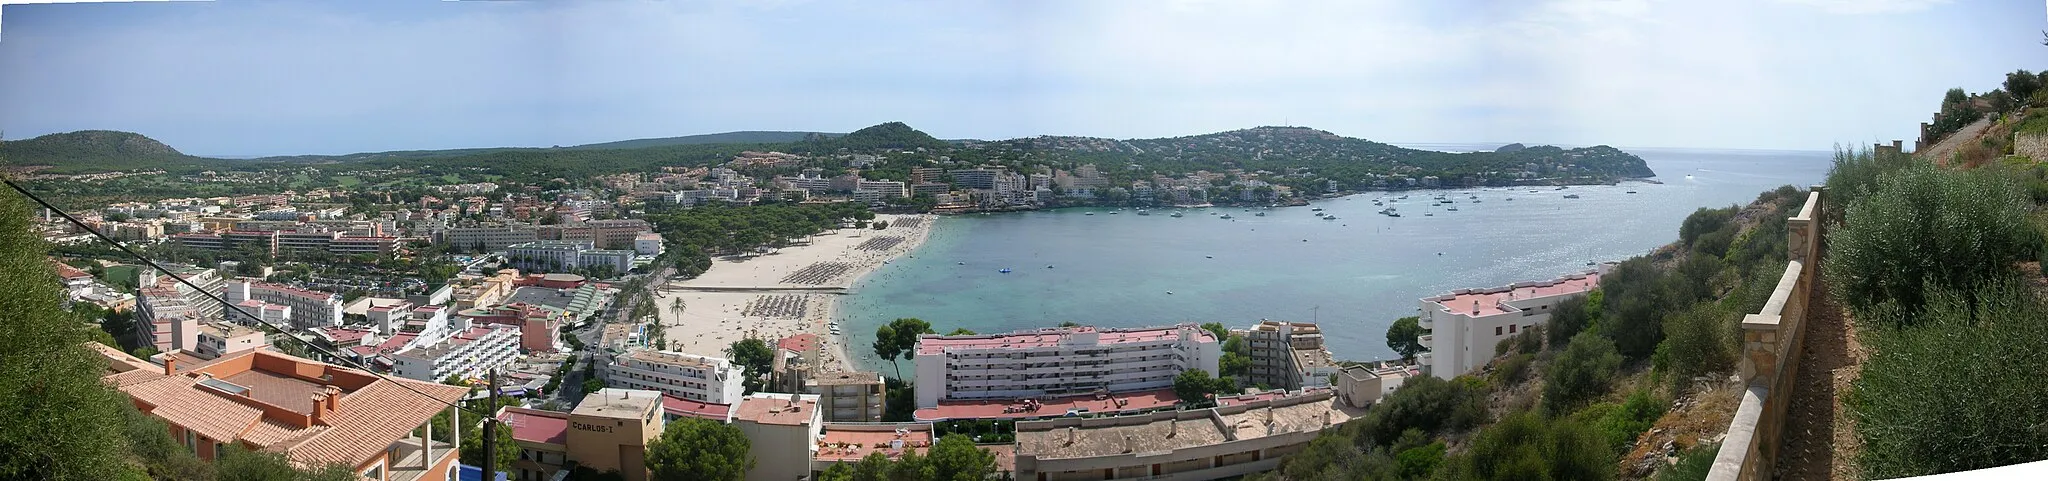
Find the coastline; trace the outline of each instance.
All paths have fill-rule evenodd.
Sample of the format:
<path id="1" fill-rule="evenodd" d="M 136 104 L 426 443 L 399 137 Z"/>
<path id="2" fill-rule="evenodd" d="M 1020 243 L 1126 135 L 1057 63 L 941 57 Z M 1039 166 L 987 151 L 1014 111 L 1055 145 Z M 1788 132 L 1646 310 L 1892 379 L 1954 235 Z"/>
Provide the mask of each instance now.
<path id="1" fill-rule="evenodd" d="M 880 214 L 875 220 L 891 224 L 884 230 L 852 228 L 838 229 L 811 237 L 804 242 L 759 255 L 716 258 L 706 273 L 692 280 L 671 282 L 657 289 L 656 301 L 667 344 L 660 348 L 700 355 L 725 358 L 724 350 L 731 343 L 751 336 L 772 343 L 784 337 L 805 333 L 818 335 L 824 359 L 819 362 L 826 370 L 847 370 L 857 367 L 849 359 L 844 335 L 831 335 L 827 324 L 838 315 L 835 297 L 846 293 L 857 283 L 889 261 L 915 250 L 927 240 L 934 220 L 932 215 Z M 674 303 L 680 298 L 684 308 L 677 313 Z"/>

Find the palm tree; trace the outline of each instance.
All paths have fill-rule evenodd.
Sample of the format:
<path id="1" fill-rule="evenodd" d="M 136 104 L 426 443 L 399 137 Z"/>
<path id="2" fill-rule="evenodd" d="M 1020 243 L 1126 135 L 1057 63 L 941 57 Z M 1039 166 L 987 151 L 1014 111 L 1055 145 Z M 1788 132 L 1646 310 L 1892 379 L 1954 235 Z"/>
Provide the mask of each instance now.
<path id="1" fill-rule="evenodd" d="M 686 303 L 681 297 L 673 298 L 669 306 L 679 326 L 681 323 L 682 317 L 686 308 Z"/>

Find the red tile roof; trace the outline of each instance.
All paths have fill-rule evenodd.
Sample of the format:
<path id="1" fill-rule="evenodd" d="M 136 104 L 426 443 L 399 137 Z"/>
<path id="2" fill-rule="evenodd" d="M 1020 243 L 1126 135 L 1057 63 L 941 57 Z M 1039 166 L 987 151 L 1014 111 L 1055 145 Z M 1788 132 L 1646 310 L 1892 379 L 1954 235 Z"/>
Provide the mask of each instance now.
<path id="1" fill-rule="evenodd" d="M 777 345 L 780 349 L 800 352 L 814 350 L 820 345 L 817 334 L 804 333 L 783 338 L 777 341 Z"/>
<path id="2" fill-rule="evenodd" d="M 1091 414 L 1158 409 L 1174 406 L 1179 400 L 1170 389 L 1109 395 L 1106 399 L 1098 400 L 1092 395 L 1070 396 L 1040 403 L 1035 411 L 1025 411 L 1009 408 L 1021 408 L 1023 404 L 1013 401 L 990 400 L 986 401 L 941 401 L 937 407 L 919 409 L 914 412 L 913 419 L 920 421 L 933 421 L 953 419 L 1021 419 L 1063 416 L 1068 410 L 1085 408 Z M 1122 401 L 1121 406 L 1114 404 L 1111 400 Z"/>
<path id="3" fill-rule="evenodd" d="M 498 418 L 505 424 L 512 427 L 514 440 L 534 443 L 557 444 L 565 444 L 568 425 L 567 413 L 512 407 L 501 408 Z"/>
<path id="4" fill-rule="evenodd" d="M 665 414 L 686 417 L 691 417 L 726 422 L 732 419 L 733 413 L 732 406 L 727 404 L 709 403 L 684 399 L 663 393 L 662 401 Z"/>

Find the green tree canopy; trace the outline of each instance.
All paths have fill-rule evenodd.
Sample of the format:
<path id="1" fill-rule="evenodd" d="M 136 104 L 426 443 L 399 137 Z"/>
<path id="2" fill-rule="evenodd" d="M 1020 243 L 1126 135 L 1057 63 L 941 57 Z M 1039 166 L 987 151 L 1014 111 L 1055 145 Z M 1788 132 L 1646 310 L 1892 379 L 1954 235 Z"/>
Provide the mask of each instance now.
<path id="1" fill-rule="evenodd" d="M 893 366 L 898 358 L 907 360 L 913 357 L 919 336 L 936 333 L 928 322 L 915 318 L 900 318 L 877 328 L 876 339 L 871 345 L 878 357 L 889 360 Z M 900 379 L 900 367 L 897 367 L 897 374 Z"/>
<path id="2" fill-rule="evenodd" d="M 106 362 L 87 347 L 90 328 L 62 308 L 63 295 L 45 258 L 47 246 L 30 225 L 31 213 L 24 199 L 9 189 L 0 195 L 0 293 L 0 339 L 0 479 L 98 480 L 133 469 L 123 461 L 128 448 L 117 422 L 128 399 L 99 382 Z"/>
<path id="3" fill-rule="evenodd" d="M 1427 347 L 1421 344 L 1419 338 L 1423 333 L 1423 329 L 1419 325 L 1419 316 L 1411 316 L 1396 319 L 1386 332 L 1386 345 L 1405 360 L 1411 360 Z"/>
<path id="4" fill-rule="evenodd" d="M 511 469 L 512 463 L 519 459 L 519 447 L 513 436 L 512 428 L 502 423 L 494 423 L 497 427 L 494 439 L 495 451 L 492 455 L 496 469 L 502 471 Z M 482 438 L 483 429 L 468 429 L 463 435 L 463 440 L 460 449 L 460 459 L 462 463 L 475 466 L 482 466 L 485 460 L 485 449 L 486 444 Z"/>
<path id="5" fill-rule="evenodd" d="M 1603 337 L 1590 333 L 1583 333 L 1574 338 L 1552 363 L 1546 375 L 1542 403 L 1548 412 L 1561 415 L 1570 412 L 1587 401 L 1606 393 L 1622 361 L 1612 342 Z"/>
<path id="6" fill-rule="evenodd" d="M 713 421 L 694 418 L 682 418 L 668 424 L 661 435 L 647 447 L 647 466 L 653 475 L 652 479 L 660 481 L 742 481 L 755 464 L 755 460 L 749 452 L 750 444 L 748 439 L 737 427 Z"/>
<path id="7" fill-rule="evenodd" d="M 1187 369 L 1175 377 L 1173 385 L 1174 393 L 1180 398 L 1182 402 L 1191 404 L 1204 402 L 1212 395 L 1234 391 L 1236 386 L 1235 380 L 1228 377 L 1212 377 L 1207 371 L 1200 369 Z"/>

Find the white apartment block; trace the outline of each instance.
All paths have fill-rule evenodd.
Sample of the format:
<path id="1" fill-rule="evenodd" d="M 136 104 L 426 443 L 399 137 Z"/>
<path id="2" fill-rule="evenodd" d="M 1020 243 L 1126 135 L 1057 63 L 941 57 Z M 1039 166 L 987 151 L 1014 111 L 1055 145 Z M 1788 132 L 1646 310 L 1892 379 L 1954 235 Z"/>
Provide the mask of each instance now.
<path id="1" fill-rule="evenodd" d="M 536 230 L 529 226 L 492 226 L 490 227 L 455 227 L 440 231 L 440 241 L 454 249 L 465 251 L 492 251 L 512 245 L 537 241 Z"/>
<path id="2" fill-rule="evenodd" d="M 198 357 L 210 359 L 247 350 L 265 347 L 269 344 L 263 332 L 254 328 L 223 322 L 206 324 L 199 327 L 196 346 L 192 349 Z"/>
<path id="3" fill-rule="evenodd" d="M 590 241 L 536 241 L 511 246 L 506 249 L 506 255 L 513 265 L 524 271 L 541 272 L 559 272 L 597 266 L 609 266 L 619 273 L 631 271 L 635 250 L 594 249 Z"/>
<path id="4" fill-rule="evenodd" d="M 729 405 L 741 402 L 743 393 L 743 373 L 742 368 L 722 358 L 648 349 L 635 349 L 616 357 L 605 369 L 606 386 L 657 391 L 688 400 Z"/>
<path id="5" fill-rule="evenodd" d="M 520 332 L 517 327 L 493 325 L 473 327 L 434 344 L 406 350 L 390 355 L 395 373 L 405 378 L 430 382 L 438 382 L 452 376 L 468 379 L 485 377 L 489 371 L 512 363 L 519 354 Z"/>
<path id="6" fill-rule="evenodd" d="M 197 330 L 201 315 L 174 287 L 143 287 L 139 292 L 136 309 L 135 332 L 137 338 L 160 352 L 170 352 L 174 350 L 192 349 L 197 342 Z"/>
<path id="7" fill-rule="evenodd" d="M 1426 332 L 1418 339 L 1426 350 L 1418 355 L 1418 362 L 1430 374 L 1446 380 L 1482 367 L 1493 358 L 1498 343 L 1525 330 L 1546 323 L 1553 308 L 1564 301 L 1581 296 L 1598 287 L 1600 278 L 1612 264 L 1604 264 L 1598 269 L 1547 281 L 1525 282 L 1487 289 L 1458 289 L 1449 294 L 1420 299 L 1419 325 Z"/>
<path id="8" fill-rule="evenodd" d="M 1105 391 L 1113 393 L 1171 388 L 1174 377 L 1188 369 L 1200 369 L 1217 376 L 1222 344 L 1213 334 L 1189 322 L 1175 326 L 1133 329 L 1099 329 L 1091 327 L 1054 328 L 990 335 L 950 336 L 922 335 L 915 350 L 917 408 L 935 407 L 944 400 L 1016 399 L 1085 394 Z"/>
<path id="9" fill-rule="evenodd" d="M 228 284 L 227 299 L 232 303 L 240 303 L 251 299 L 290 307 L 291 325 L 296 328 L 305 329 L 342 325 L 343 307 L 340 294 L 309 290 L 276 284 L 248 281 L 236 281 Z"/>

